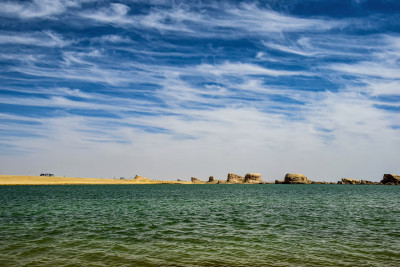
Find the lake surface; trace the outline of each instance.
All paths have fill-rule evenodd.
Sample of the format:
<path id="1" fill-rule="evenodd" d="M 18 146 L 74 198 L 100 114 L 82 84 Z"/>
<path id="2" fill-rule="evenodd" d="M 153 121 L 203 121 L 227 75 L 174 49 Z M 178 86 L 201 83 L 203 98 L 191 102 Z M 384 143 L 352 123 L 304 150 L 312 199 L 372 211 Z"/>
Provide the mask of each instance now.
<path id="1" fill-rule="evenodd" d="M 400 266 L 400 186 L 312 185 L 63 185 L 59 186 L 0 186 L 0 266 L 221 266 Z"/>

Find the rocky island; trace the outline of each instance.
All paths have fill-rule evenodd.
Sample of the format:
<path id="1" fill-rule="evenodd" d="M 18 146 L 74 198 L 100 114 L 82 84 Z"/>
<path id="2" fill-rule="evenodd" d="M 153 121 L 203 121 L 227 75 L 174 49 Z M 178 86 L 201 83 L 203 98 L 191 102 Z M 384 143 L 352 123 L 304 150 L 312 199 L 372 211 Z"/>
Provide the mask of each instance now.
<path id="1" fill-rule="evenodd" d="M 275 182 L 264 182 L 261 177 L 261 173 L 247 173 L 244 177 L 233 173 L 228 173 L 226 181 L 222 180 L 215 180 L 214 176 L 210 176 L 208 182 L 204 181 L 194 177 L 191 178 L 191 183 L 196 184 L 274 184 L 332 184 L 355 185 L 400 185 L 400 176 L 392 174 L 384 174 L 383 179 L 379 182 L 374 182 L 366 180 L 359 180 L 351 178 L 343 178 L 337 182 L 328 182 L 312 181 L 307 178 L 304 174 L 291 173 L 287 173 L 284 178 L 284 180 L 275 180 Z"/>

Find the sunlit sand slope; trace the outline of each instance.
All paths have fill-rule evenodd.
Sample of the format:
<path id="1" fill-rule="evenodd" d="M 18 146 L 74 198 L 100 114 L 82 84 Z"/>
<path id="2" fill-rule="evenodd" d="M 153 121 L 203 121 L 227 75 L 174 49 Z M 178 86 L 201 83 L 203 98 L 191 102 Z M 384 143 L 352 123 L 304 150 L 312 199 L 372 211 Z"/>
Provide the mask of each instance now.
<path id="1" fill-rule="evenodd" d="M 182 182 L 171 181 L 151 180 L 149 179 L 145 181 L 141 180 L 130 180 L 112 179 L 90 178 L 85 178 L 63 177 L 55 177 L 33 176 L 28 176 L 6 175 L 0 175 L 0 185 L 41 185 L 74 184 L 191 184 L 191 182 L 182 181 Z"/>

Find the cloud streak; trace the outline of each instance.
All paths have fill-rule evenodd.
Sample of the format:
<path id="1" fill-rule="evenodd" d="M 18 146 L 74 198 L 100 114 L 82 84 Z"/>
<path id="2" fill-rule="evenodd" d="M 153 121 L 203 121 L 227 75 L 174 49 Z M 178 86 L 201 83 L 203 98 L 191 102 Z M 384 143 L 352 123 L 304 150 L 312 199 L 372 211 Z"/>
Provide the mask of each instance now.
<path id="1" fill-rule="evenodd" d="M 153 29 L 162 33 L 173 32 L 185 35 L 206 37 L 225 36 L 229 38 L 243 34 L 268 35 L 272 33 L 291 32 L 310 30 L 322 31 L 345 26 L 347 22 L 328 20 L 297 18 L 293 16 L 281 14 L 272 10 L 263 9 L 253 4 L 241 4 L 238 6 L 233 6 L 224 4 L 212 8 L 210 13 L 206 12 L 199 12 L 190 8 L 190 6 L 184 5 L 170 9 L 163 9 L 155 8 L 150 10 L 147 14 L 141 15 L 129 15 L 130 8 L 124 4 L 112 3 L 110 5 L 95 11 L 90 10 L 80 13 L 82 17 L 101 23 L 110 23 L 117 26 Z M 217 10 L 221 11 L 217 16 L 210 15 Z M 236 30 L 235 35 L 231 35 L 233 30 Z"/>
<path id="2" fill-rule="evenodd" d="M 62 47 L 70 45 L 73 42 L 65 40 L 59 34 L 48 31 L 43 31 L 45 32 L 23 33 L 24 34 L 12 32 L 7 33 L 7 32 L 0 33 L 0 45 L 10 45 L 14 44 L 21 45 L 40 46 L 45 47 Z"/>

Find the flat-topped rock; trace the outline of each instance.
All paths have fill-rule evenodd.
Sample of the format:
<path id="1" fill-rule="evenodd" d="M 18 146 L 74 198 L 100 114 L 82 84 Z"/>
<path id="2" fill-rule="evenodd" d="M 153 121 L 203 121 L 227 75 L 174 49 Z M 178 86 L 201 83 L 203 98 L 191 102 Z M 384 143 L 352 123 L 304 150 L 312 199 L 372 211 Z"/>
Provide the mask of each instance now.
<path id="1" fill-rule="evenodd" d="M 275 184 L 284 184 L 284 180 L 275 180 Z"/>
<path id="2" fill-rule="evenodd" d="M 261 178 L 261 174 L 259 173 L 249 173 L 245 175 L 244 183 L 252 183 L 256 184 L 263 183 Z"/>
<path id="3" fill-rule="evenodd" d="M 400 177 L 399 175 L 389 174 L 384 174 L 383 179 L 381 181 L 382 184 L 389 184 L 396 185 L 400 185 Z"/>
<path id="4" fill-rule="evenodd" d="M 289 173 L 285 175 L 284 183 L 287 184 L 311 184 L 311 182 L 306 176 L 302 174 Z"/>
<path id="5" fill-rule="evenodd" d="M 228 173 L 227 181 L 225 182 L 230 183 L 243 183 L 245 179 L 244 177 L 231 173 Z"/>
<path id="6" fill-rule="evenodd" d="M 358 180 L 350 178 L 342 178 L 342 184 L 360 184 L 362 183 Z"/>

